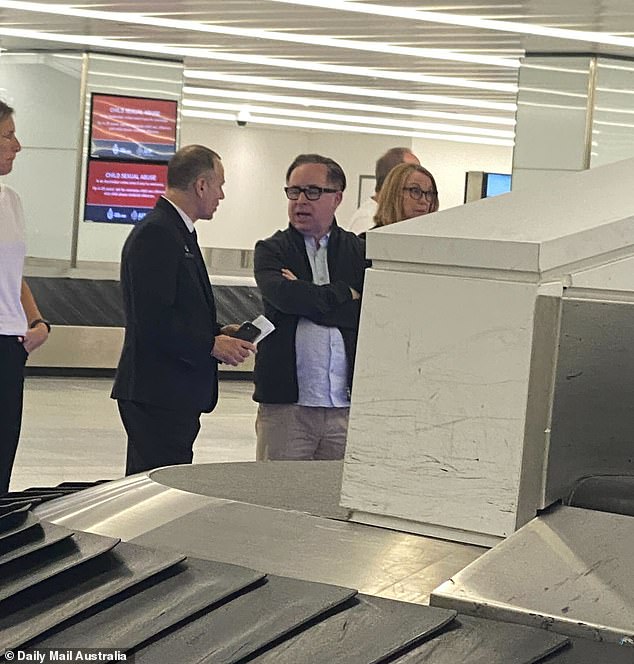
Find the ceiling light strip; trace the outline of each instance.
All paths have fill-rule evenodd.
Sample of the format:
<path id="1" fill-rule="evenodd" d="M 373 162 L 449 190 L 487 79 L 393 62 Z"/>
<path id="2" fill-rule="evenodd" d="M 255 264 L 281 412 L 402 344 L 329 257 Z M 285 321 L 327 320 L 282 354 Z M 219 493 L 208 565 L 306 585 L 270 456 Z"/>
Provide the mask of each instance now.
<path id="1" fill-rule="evenodd" d="M 634 124 L 630 123 L 621 123 L 604 121 L 594 120 L 593 125 L 603 126 L 620 127 L 629 129 L 634 128 Z"/>
<path id="2" fill-rule="evenodd" d="M 514 131 L 470 127 L 459 125 L 402 120 L 397 120 L 367 116 L 306 111 L 295 109 L 285 109 L 235 103 L 203 101 L 184 99 L 183 106 L 194 108 L 208 108 L 216 110 L 246 111 L 251 114 L 270 115 L 277 115 L 285 117 L 321 120 L 360 125 L 378 125 L 386 127 L 401 127 L 450 133 L 460 133 L 478 136 L 486 136 L 499 138 L 514 139 Z"/>
<path id="3" fill-rule="evenodd" d="M 476 17 L 432 11 L 424 11 L 402 7 L 395 7 L 371 4 L 360 2 L 348 2 L 344 0 L 268 0 L 272 2 L 359 13 L 450 25 L 527 35 L 532 35 L 560 39 L 618 46 L 628 48 L 634 48 L 634 39 L 607 33 L 556 28 L 527 23 L 485 19 Z"/>
<path id="4" fill-rule="evenodd" d="M 619 108 L 611 107 L 599 106 L 595 106 L 595 113 L 600 113 L 598 112 L 604 113 L 623 114 L 630 115 L 634 114 L 634 109 Z"/>
<path id="5" fill-rule="evenodd" d="M 435 104 L 487 109 L 503 112 L 516 112 L 516 103 L 470 99 L 438 95 L 410 93 L 383 89 L 372 89 L 353 86 L 315 83 L 302 81 L 290 81 L 257 76 L 225 74 L 223 73 L 184 69 L 184 77 L 200 80 L 209 80 L 246 85 L 278 87 L 329 93 L 361 96 L 375 98 L 379 98 Z"/>
<path id="6" fill-rule="evenodd" d="M 188 47 L 177 47 L 159 44 L 110 39 L 99 37 L 91 37 L 76 35 L 64 35 L 24 29 L 3 28 L 0 31 L 0 35 L 13 36 L 48 41 L 72 43 L 111 49 L 156 53 L 166 55 L 258 65 L 347 75 L 410 82 L 433 85 L 459 87 L 482 90 L 514 93 L 518 90 L 516 84 L 494 83 L 455 78 L 403 72 L 393 72 L 356 66 L 333 65 L 321 63 L 243 54 L 233 54 Z"/>
<path id="7" fill-rule="evenodd" d="M 569 92 L 561 90 L 554 90 L 542 88 L 537 88 L 526 86 L 527 87 L 522 86 L 521 90 L 521 94 L 526 93 L 547 95 L 551 95 L 575 98 L 582 99 L 587 99 L 588 95 L 585 93 L 579 93 Z"/>
<path id="8" fill-rule="evenodd" d="M 569 111 L 577 111 L 587 113 L 587 106 L 576 106 L 560 104 L 544 103 L 523 101 L 519 101 L 518 105 L 523 107 L 525 106 L 539 108 L 544 108 L 559 109 Z"/>
<path id="9" fill-rule="evenodd" d="M 210 97 L 215 97 L 295 105 L 309 108 L 315 107 L 383 113 L 413 117 L 425 117 L 438 119 L 510 126 L 514 126 L 516 122 L 514 118 L 488 116 L 475 114 L 466 114 L 416 109 L 409 109 L 400 107 L 349 102 L 307 97 L 299 97 L 283 95 L 278 95 L 249 91 L 189 86 L 183 86 L 183 95 Z"/>
<path id="10" fill-rule="evenodd" d="M 218 52 L 212 51 L 204 51 L 206 58 L 226 61 L 275 67 L 281 67 L 306 71 L 318 71 L 324 73 L 393 80 L 431 85 L 458 87 L 515 94 L 518 88 L 517 84 L 470 80 L 460 77 L 437 76 L 409 72 L 389 71 L 350 65 L 336 65 L 304 60 L 304 61 L 282 58 Z M 196 57 L 195 53 L 190 57 Z"/>
<path id="11" fill-rule="evenodd" d="M 313 129 L 327 131 L 341 131 L 357 133 L 422 138 L 433 140 L 444 140 L 452 142 L 493 145 L 513 148 L 514 142 L 510 140 L 445 134 L 441 135 L 423 132 L 415 132 L 349 125 L 342 125 L 320 122 L 297 121 L 292 119 L 268 118 L 253 116 L 249 119 L 249 123 L 295 128 Z M 236 122 L 236 114 L 228 116 L 226 114 L 184 109 L 182 116 L 205 119 L 218 119 Z"/>
<path id="12" fill-rule="evenodd" d="M 449 50 L 399 46 L 385 42 L 367 41 L 360 41 L 316 35 L 299 34 L 201 23 L 189 20 L 164 18 L 140 13 L 94 10 L 67 5 L 50 5 L 42 3 L 13 0 L 0 0 L 0 8 L 107 21 L 177 30 L 234 36 L 291 43 L 310 44 L 323 47 L 382 53 L 410 57 L 469 63 L 517 69 L 520 65 L 519 60 L 500 57 L 454 52 Z"/>

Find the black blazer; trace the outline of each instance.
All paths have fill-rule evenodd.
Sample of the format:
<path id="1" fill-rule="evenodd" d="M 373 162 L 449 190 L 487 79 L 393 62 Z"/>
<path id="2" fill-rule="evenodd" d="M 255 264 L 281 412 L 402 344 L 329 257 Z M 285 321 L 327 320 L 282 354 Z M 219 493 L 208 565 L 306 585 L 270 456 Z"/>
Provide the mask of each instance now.
<path id="1" fill-rule="evenodd" d="M 112 392 L 112 398 L 136 401 L 174 410 L 209 413 L 217 403 L 217 361 L 211 355 L 215 337 L 219 332 L 213 293 L 197 242 L 174 207 L 161 197 L 155 207 L 131 232 L 123 247 L 121 263 L 121 283 L 126 323 L 125 338 Z"/>

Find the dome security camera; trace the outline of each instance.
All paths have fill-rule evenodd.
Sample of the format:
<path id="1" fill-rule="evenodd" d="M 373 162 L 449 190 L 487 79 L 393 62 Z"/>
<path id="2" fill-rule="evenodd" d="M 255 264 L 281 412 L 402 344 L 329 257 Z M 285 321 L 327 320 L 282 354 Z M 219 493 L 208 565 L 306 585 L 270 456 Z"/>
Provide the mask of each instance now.
<path id="1" fill-rule="evenodd" d="M 241 108 L 236 117 L 236 123 L 239 127 L 243 127 L 247 125 L 247 123 L 251 118 L 248 108 Z"/>

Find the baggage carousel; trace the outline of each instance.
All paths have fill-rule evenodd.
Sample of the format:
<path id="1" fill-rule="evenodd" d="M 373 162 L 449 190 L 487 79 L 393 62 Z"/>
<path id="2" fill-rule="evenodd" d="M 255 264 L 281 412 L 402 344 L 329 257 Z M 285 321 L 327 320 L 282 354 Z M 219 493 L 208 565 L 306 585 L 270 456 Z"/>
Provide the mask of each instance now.
<path id="1" fill-rule="evenodd" d="M 71 277 L 53 276 L 29 276 L 27 280 L 43 315 L 53 326 L 48 342 L 29 358 L 27 366 L 29 370 L 37 373 L 76 372 L 88 374 L 113 371 L 117 366 L 123 342 L 125 320 L 121 293 L 118 278 L 89 278 L 75 275 Z M 219 322 L 223 324 L 250 321 L 263 311 L 259 291 L 252 276 L 211 275 Z M 221 364 L 219 368 L 224 372 L 252 372 L 254 362 L 250 359 L 239 367 Z"/>
<path id="2" fill-rule="evenodd" d="M 7 659 L 95 648 L 120 660 L 133 654 L 135 663 L 185 662 L 336 663 L 523 664 L 546 662 L 558 664 L 632 663 L 634 651 L 624 638 L 605 644 L 601 632 L 570 634 L 558 630 L 557 621 L 523 624 L 509 610 L 503 617 L 490 610 L 479 615 L 472 602 L 446 600 L 446 606 L 427 606 L 430 591 L 448 579 L 483 579 L 479 571 L 487 569 L 484 586 L 503 589 L 522 579 L 531 582 L 541 563 L 525 548 L 526 557 L 513 560 L 512 551 L 502 551 L 505 568 L 485 562 L 496 551 L 353 523 L 338 503 L 341 462 L 257 462 L 170 467 L 89 487 L 35 488 L 0 499 L 0 651 Z M 560 569 L 551 571 L 570 585 L 560 584 L 559 596 L 575 588 L 587 592 Z M 598 583 L 599 566 L 585 574 L 586 584 Z M 533 596 L 540 602 L 541 588 L 533 587 Z M 574 539 L 576 522 L 567 534 Z M 578 577 L 588 571 L 578 566 Z"/>

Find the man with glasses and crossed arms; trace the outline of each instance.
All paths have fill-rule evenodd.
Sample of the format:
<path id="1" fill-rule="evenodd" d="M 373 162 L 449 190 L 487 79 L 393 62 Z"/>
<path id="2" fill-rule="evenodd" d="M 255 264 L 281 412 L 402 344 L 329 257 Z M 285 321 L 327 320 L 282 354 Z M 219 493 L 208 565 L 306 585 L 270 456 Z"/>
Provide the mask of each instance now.
<path id="1" fill-rule="evenodd" d="M 304 154 L 297 157 L 287 170 L 285 191 L 288 199 L 289 227 L 255 244 L 255 277 L 263 298 L 265 314 L 276 326 L 276 331 L 260 342 L 256 356 L 254 401 L 259 402 L 256 424 L 258 460 L 269 459 L 303 460 L 343 458 L 347 432 L 351 384 L 356 346 L 365 265 L 365 241 L 336 225 L 335 212 L 341 201 L 347 181 L 341 167 L 332 159 L 314 154 Z"/>

